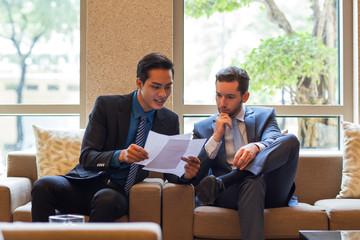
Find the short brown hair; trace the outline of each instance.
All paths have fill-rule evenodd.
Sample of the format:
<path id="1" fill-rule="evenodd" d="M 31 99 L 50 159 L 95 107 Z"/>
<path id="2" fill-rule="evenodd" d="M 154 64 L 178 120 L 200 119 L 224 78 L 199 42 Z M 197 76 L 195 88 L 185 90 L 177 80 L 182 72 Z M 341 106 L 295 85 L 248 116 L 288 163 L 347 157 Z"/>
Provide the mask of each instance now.
<path id="1" fill-rule="evenodd" d="M 237 81 L 238 83 L 238 88 L 237 90 L 242 94 L 246 93 L 248 90 L 249 85 L 249 81 L 250 79 L 248 74 L 244 69 L 234 66 L 229 66 L 231 67 L 224 68 L 219 71 L 216 75 L 216 81 L 223 82 L 230 82 Z"/>

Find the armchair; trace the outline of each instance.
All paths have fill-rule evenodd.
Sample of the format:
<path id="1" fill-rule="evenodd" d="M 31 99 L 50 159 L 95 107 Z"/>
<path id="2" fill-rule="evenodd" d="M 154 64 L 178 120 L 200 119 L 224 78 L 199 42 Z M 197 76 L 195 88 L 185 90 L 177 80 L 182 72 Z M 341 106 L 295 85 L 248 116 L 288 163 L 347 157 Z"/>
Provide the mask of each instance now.
<path id="1" fill-rule="evenodd" d="M 7 157 L 7 177 L 0 182 L 0 221 L 7 222 L 14 222 L 18 221 L 25 222 L 31 222 L 31 193 L 32 185 L 37 179 L 36 157 L 34 153 L 17 151 L 13 152 L 10 152 Z M 163 179 L 154 177 L 156 178 L 147 178 L 144 182 L 134 185 L 130 192 L 129 214 L 118 219 L 119 222 L 153 222 L 161 225 L 161 198 L 163 183 Z M 87 221 L 89 216 L 84 216 Z"/>

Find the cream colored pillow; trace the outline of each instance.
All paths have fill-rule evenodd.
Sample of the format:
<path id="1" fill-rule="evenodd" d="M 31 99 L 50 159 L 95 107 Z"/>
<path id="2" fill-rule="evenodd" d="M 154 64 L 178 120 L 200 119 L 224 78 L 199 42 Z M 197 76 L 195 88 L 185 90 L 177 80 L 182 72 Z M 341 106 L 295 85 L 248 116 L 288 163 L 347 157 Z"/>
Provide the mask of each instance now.
<path id="1" fill-rule="evenodd" d="M 360 198 L 360 125 L 344 121 L 342 123 L 344 134 L 344 142 L 343 165 L 341 190 L 336 198 Z"/>
<path id="2" fill-rule="evenodd" d="M 36 158 L 38 178 L 45 176 L 54 175 L 63 175 L 70 171 L 79 162 L 79 158 L 81 147 L 82 140 L 84 133 L 84 129 L 72 130 L 65 130 L 45 128 L 38 126 L 33 125 L 36 147 Z"/>

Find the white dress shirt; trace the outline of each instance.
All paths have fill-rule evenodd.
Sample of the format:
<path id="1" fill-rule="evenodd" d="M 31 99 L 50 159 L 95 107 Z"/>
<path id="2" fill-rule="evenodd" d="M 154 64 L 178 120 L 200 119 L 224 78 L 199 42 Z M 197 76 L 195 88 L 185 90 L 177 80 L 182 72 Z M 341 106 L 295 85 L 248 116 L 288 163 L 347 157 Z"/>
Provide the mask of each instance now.
<path id="1" fill-rule="evenodd" d="M 225 140 L 226 157 L 228 162 L 231 164 L 233 163 L 233 159 L 236 153 L 239 149 L 235 150 L 234 143 L 234 138 L 233 129 L 235 128 L 231 129 L 228 125 L 226 125 L 225 134 L 224 138 Z M 217 142 L 211 137 L 207 142 L 205 145 L 205 149 L 209 158 L 214 159 L 217 155 L 219 149 L 223 141 Z M 246 125 L 244 121 L 245 113 L 245 106 L 244 104 L 241 110 L 235 117 L 238 120 L 239 124 L 239 129 L 244 141 L 244 144 L 247 145 L 248 143 L 247 135 L 246 130 Z M 265 145 L 259 142 L 255 142 L 255 144 L 259 147 L 260 151 L 266 147 Z"/>

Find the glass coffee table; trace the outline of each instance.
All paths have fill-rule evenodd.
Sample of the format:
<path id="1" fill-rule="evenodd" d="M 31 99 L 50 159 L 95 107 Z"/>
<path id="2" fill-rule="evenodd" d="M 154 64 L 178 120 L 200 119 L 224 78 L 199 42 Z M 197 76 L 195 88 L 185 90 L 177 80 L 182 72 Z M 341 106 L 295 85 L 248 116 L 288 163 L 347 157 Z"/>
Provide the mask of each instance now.
<path id="1" fill-rule="evenodd" d="M 299 239 L 302 240 L 360 240 L 360 230 L 354 230 L 334 231 L 326 231 L 300 230 L 299 233 Z"/>

